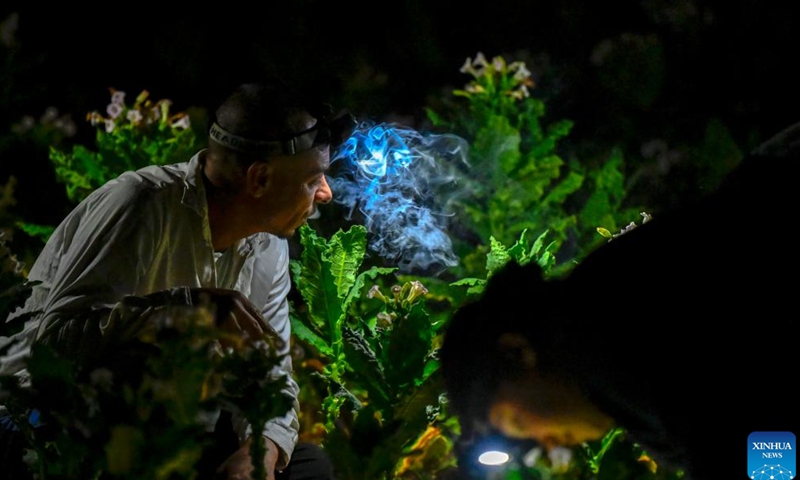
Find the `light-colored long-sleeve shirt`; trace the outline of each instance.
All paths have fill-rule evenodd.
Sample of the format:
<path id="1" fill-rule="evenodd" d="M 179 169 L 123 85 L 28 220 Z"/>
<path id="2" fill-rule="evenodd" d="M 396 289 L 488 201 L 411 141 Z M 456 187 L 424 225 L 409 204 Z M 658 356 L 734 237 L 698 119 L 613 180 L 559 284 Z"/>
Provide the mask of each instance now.
<path id="1" fill-rule="evenodd" d="M 289 249 L 287 241 L 266 233 L 260 233 L 241 240 L 223 252 L 215 252 L 212 245 L 207 205 L 201 170 L 202 151 L 185 163 L 163 166 L 153 166 L 124 174 L 95 191 L 72 211 L 56 229 L 31 269 L 27 279 L 38 282 L 25 305 L 9 318 L 35 311 L 22 332 L 13 337 L 0 340 L 0 344 L 12 344 L 4 358 L 0 358 L 0 375 L 24 373 L 24 358 L 29 354 L 31 342 L 42 339 L 65 343 L 72 348 L 93 348 L 82 342 L 81 335 L 85 326 L 71 319 L 83 313 L 99 309 L 112 309 L 125 295 L 144 296 L 155 292 L 183 287 L 232 289 L 240 292 L 255 305 L 283 341 L 283 362 L 280 368 L 289 380 L 286 392 L 294 399 L 294 407 L 286 416 L 269 421 L 263 433 L 281 449 L 278 464 L 279 469 L 286 465 L 298 439 L 297 397 L 299 389 L 291 374 L 289 305 L 287 297 L 291 283 L 289 275 Z M 250 434 L 250 428 L 241 416 L 234 415 L 234 426 L 242 441 Z"/>

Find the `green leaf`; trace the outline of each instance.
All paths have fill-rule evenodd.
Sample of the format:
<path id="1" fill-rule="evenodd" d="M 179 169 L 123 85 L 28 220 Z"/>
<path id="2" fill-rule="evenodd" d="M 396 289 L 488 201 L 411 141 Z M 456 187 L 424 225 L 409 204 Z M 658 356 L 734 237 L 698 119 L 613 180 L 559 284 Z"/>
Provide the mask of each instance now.
<path id="1" fill-rule="evenodd" d="M 326 339 L 316 332 L 308 327 L 301 319 L 294 315 L 293 314 L 290 318 L 293 336 L 306 342 L 318 350 L 323 356 L 330 357 L 334 355 L 333 349 Z"/>
<path id="2" fill-rule="evenodd" d="M 330 263 L 325 259 L 328 254 L 328 244 L 313 231 L 307 224 L 300 228 L 302 251 L 301 262 L 292 262 L 293 279 L 308 308 L 308 318 L 318 331 L 325 331 L 328 338 L 327 342 L 331 345 L 338 343 L 340 337 L 339 326 L 343 316 L 342 303 L 338 293 L 338 287 Z"/>
<path id="3" fill-rule="evenodd" d="M 36 238 L 46 243 L 49 238 L 55 229 L 55 227 L 51 225 L 42 225 L 24 222 L 15 222 L 17 227 L 31 237 Z"/>
<path id="4" fill-rule="evenodd" d="M 362 263 L 366 250 L 366 228 L 361 225 L 354 225 L 347 231 L 338 230 L 330 239 L 328 252 L 322 257 L 330 262 L 331 274 L 335 281 L 339 298 L 345 298 L 355 282 L 356 275 Z"/>
<path id="5" fill-rule="evenodd" d="M 392 395 L 385 379 L 383 366 L 368 343 L 360 333 L 348 327 L 344 327 L 342 332 L 343 348 L 346 355 L 348 365 L 360 380 L 359 385 L 369 392 L 369 399 L 382 410 L 388 409 L 391 404 Z"/>
<path id="6" fill-rule="evenodd" d="M 511 258 L 511 257 L 507 249 L 503 244 L 493 237 L 490 237 L 490 252 L 487 254 L 486 269 L 489 274 L 490 275 L 504 266 Z"/>
<path id="7" fill-rule="evenodd" d="M 415 304 L 406 315 L 397 318 L 388 337 L 388 344 L 383 345 L 383 351 L 382 361 L 387 381 L 394 391 L 398 391 L 412 387 L 419 383 L 423 376 L 426 359 L 432 348 L 432 327 L 428 316 L 421 304 Z"/>

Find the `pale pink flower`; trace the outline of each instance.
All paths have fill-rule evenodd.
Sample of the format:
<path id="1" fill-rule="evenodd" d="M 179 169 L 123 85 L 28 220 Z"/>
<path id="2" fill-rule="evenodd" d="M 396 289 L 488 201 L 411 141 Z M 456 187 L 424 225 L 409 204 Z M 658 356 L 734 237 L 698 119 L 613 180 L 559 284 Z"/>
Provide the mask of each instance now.
<path id="1" fill-rule="evenodd" d="M 112 133 L 115 128 L 115 123 L 113 119 L 104 119 L 105 129 L 106 133 Z"/>
<path id="2" fill-rule="evenodd" d="M 112 103 L 107 106 L 106 113 L 113 119 L 117 118 L 121 113 L 123 109 L 123 108 L 120 104 L 114 103 Z"/>
<path id="3" fill-rule="evenodd" d="M 367 294 L 367 298 L 371 299 L 373 298 L 377 298 L 385 302 L 387 301 L 386 297 L 383 295 L 378 285 L 373 285 L 369 290 Z"/>
<path id="4" fill-rule="evenodd" d="M 120 105 L 120 106 L 124 105 L 124 101 L 126 94 L 124 91 L 113 91 L 111 100 L 112 104 Z"/>

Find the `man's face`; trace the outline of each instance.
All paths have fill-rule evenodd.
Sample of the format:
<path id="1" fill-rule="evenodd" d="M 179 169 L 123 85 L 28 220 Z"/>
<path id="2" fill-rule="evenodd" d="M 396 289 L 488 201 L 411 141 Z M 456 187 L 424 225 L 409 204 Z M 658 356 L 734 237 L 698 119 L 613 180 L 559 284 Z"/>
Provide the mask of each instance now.
<path id="1" fill-rule="evenodd" d="M 333 197 L 325 175 L 330 163 L 328 145 L 322 145 L 292 156 L 273 157 L 268 160 L 269 175 L 266 193 L 255 201 L 259 220 L 263 225 L 262 230 L 284 238 L 289 238 L 315 211 L 317 203 L 328 203 Z"/>

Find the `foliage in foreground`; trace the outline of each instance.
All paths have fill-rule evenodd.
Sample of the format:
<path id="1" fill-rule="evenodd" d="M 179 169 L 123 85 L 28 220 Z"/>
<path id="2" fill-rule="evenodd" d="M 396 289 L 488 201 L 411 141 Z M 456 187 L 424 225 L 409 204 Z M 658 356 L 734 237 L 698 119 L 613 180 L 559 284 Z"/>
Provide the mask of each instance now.
<path id="1" fill-rule="evenodd" d="M 85 479 L 191 479 L 196 477 L 195 466 L 207 442 L 206 427 L 219 408 L 237 408 L 257 431 L 268 419 L 285 414 L 291 407 L 291 400 L 281 392 L 287 379 L 268 380 L 270 372 L 280 360 L 269 340 L 241 343 L 223 352 L 219 345 L 220 332 L 215 328 L 213 312 L 207 307 L 168 307 L 162 310 L 144 309 L 139 316 L 124 319 L 129 332 L 83 358 L 67 357 L 52 347 L 42 344 L 34 345 L 26 364 L 30 379 L 30 385 L 23 385 L 17 376 L 0 376 L 3 395 L 1 400 L 24 435 L 30 452 L 25 458 L 36 480 Z M 250 449 L 260 459 L 266 447 L 260 435 Z M 262 462 L 254 462 L 254 478 L 266 478 Z"/>

